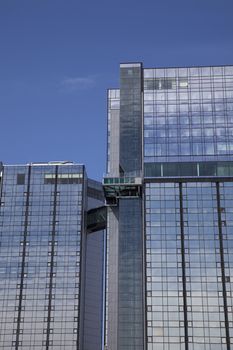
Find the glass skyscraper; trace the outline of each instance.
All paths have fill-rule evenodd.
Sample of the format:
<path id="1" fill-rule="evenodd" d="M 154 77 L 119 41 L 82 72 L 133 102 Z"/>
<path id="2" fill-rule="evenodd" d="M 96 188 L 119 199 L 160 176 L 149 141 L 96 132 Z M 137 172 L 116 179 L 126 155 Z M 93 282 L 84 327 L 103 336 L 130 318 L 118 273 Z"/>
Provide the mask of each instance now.
<path id="1" fill-rule="evenodd" d="M 0 349 L 49 350 L 80 349 L 91 350 L 96 349 L 101 350 L 102 336 L 103 302 L 103 269 L 104 265 L 103 254 L 104 244 L 105 214 L 103 206 L 103 193 L 101 184 L 87 178 L 84 166 L 67 162 L 50 162 L 52 163 L 8 166 L 1 165 L 0 174 L 0 313 Z"/>
<path id="2" fill-rule="evenodd" d="M 102 184 L 88 178 L 83 165 L 67 162 L 32 163 L 27 165 L 0 165 L 0 349 L 15 350 L 233 350 L 233 91 L 233 66 L 147 69 L 140 63 L 127 63 L 120 66 L 120 88 L 108 90 L 108 139 L 107 172 Z"/>
<path id="3" fill-rule="evenodd" d="M 129 63 L 120 65 L 120 88 L 108 90 L 108 151 L 107 174 L 103 181 L 108 214 L 107 229 L 106 291 L 105 350 L 233 350 L 233 157 L 233 66 L 146 69 L 139 63 Z"/>

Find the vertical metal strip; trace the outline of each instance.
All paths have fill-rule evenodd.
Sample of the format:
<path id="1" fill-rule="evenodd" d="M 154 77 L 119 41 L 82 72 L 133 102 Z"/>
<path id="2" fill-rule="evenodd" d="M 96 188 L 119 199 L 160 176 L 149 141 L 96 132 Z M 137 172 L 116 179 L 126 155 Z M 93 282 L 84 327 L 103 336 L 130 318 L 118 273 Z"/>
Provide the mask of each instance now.
<path id="1" fill-rule="evenodd" d="M 226 336 L 226 340 L 227 350 L 230 350 L 231 348 L 230 342 L 229 325 L 228 315 L 227 300 L 225 272 L 224 252 L 223 241 L 222 226 L 221 209 L 220 188 L 219 182 L 216 182 L 217 203 L 218 219 L 219 242 L 220 250 L 221 269 L 222 281 L 223 296 L 224 310 L 225 324 Z"/>
<path id="2" fill-rule="evenodd" d="M 84 324 L 84 310 L 81 309 L 81 299 L 85 306 L 85 274 L 83 269 L 85 269 L 86 249 L 86 239 L 84 235 L 86 233 L 87 221 L 87 217 L 85 212 L 86 210 L 87 190 L 87 186 L 85 172 L 83 166 L 82 171 L 82 190 L 81 194 L 82 202 L 82 212 L 81 225 L 80 242 L 79 269 L 78 292 L 79 290 L 78 296 L 79 294 L 78 311 L 77 339 L 77 343 L 76 350 L 80 350 L 83 346 Z M 81 319 L 83 323 L 81 328 Z"/>
<path id="3" fill-rule="evenodd" d="M 19 346 L 20 325 L 21 321 L 22 305 L 22 301 L 24 284 L 25 264 L 26 250 L 27 240 L 28 228 L 29 208 L 30 190 L 31 170 L 31 166 L 29 166 L 28 169 L 27 189 L 26 196 L 25 210 L 24 223 L 23 247 L 22 255 L 21 270 L 20 284 L 19 301 L 18 308 L 17 323 L 15 349 L 17 350 Z"/>
<path id="4" fill-rule="evenodd" d="M 188 350 L 189 346 L 188 345 L 188 326 L 187 307 L 187 300 L 186 281 L 185 261 L 185 253 L 184 234 L 184 226 L 183 207 L 183 193 L 182 184 L 180 181 L 179 186 L 179 191 L 180 211 L 180 225 L 181 241 L 181 245 L 182 265 L 182 274 L 183 294 L 183 298 L 184 318 L 184 322 L 185 342 L 185 350 Z"/>
<path id="5" fill-rule="evenodd" d="M 142 266 L 143 270 L 142 272 L 143 278 L 143 305 L 144 315 L 143 313 L 144 321 L 144 331 L 143 335 L 144 341 L 144 349 L 146 350 L 147 348 L 147 342 L 148 336 L 147 323 L 148 319 L 146 309 L 147 311 L 147 275 L 146 260 L 147 255 L 146 248 L 146 201 L 146 185 L 145 185 L 142 191 L 142 228 L 143 236 L 142 234 L 143 240 L 143 262 Z"/>
<path id="6" fill-rule="evenodd" d="M 147 307 L 147 280 L 146 257 L 146 214 L 145 216 L 146 210 L 146 188 L 147 187 L 143 186 L 142 193 L 142 226 L 143 248 L 142 247 L 143 252 L 142 273 L 143 279 L 143 287 L 142 285 L 143 291 L 142 290 L 143 300 L 143 325 L 144 327 L 143 332 L 143 336 L 144 342 L 143 340 L 144 349 L 146 350 L 147 348 L 147 339 L 148 335 L 147 328 L 147 311 L 146 313 Z M 142 170 L 142 171 L 141 175 L 144 180 L 144 70 L 142 66 L 141 69 L 141 123 L 141 140 L 142 148 L 141 152 Z"/>
<path id="7" fill-rule="evenodd" d="M 49 348 L 50 332 L 51 317 L 52 305 L 52 299 L 53 283 L 54 263 L 55 242 L 56 232 L 56 223 L 57 203 L 57 190 L 58 180 L 57 182 L 58 176 L 58 166 L 56 166 L 55 171 L 55 182 L 54 191 L 53 212 L 52 229 L 51 246 L 51 250 L 50 271 L 49 287 L 48 302 L 48 306 L 47 323 L 46 344 L 46 350 L 50 349 Z"/>
<path id="8" fill-rule="evenodd" d="M 3 184 L 4 170 L 4 165 L 3 167 L 0 163 L 0 171 L 2 171 L 2 175 L 0 183 L 0 207 L 1 205 L 2 198 Z"/>
<path id="9" fill-rule="evenodd" d="M 104 234 L 104 258 L 103 265 L 104 263 L 103 269 L 104 267 L 103 278 L 103 302 L 103 328 L 102 341 L 105 347 L 106 347 L 108 342 L 107 343 L 106 329 L 107 311 L 106 313 L 107 295 L 106 289 L 107 287 L 107 282 L 108 262 L 108 255 L 107 257 L 108 249 L 108 236 L 107 238 L 108 230 L 108 221 L 106 218 L 106 228 Z M 108 208 L 106 208 L 107 212 L 107 219 L 108 217 Z"/>

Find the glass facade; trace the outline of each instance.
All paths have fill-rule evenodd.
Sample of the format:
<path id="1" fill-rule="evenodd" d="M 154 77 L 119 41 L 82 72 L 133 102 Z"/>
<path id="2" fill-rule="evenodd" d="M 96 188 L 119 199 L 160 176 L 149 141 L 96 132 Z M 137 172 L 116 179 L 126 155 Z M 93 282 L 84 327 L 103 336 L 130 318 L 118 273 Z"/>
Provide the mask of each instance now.
<path id="1" fill-rule="evenodd" d="M 142 157 L 141 153 L 142 147 L 142 78 L 142 71 L 141 64 L 136 64 L 134 65 L 121 65 L 120 76 L 120 82 L 121 86 L 120 93 L 120 123 L 119 146 L 120 158 L 119 171 L 121 175 L 126 175 L 128 176 L 132 174 L 134 176 L 139 175 L 142 167 Z"/>
<path id="2" fill-rule="evenodd" d="M 179 185 L 177 184 L 168 184 L 146 184 L 146 255 L 147 311 L 147 334 L 148 350 L 163 350 L 172 346 L 172 349 L 182 350 L 185 349 L 184 344 L 185 331 L 184 330 L 184 317 L 182 260 L 181 247 Z"/>
<path id="3" fill-rule="evenodd" d="M 233 346 L 232 298 L 233 262 L 233 219 L 233 165 L 233 66 L 208 67 L 162 68 L 142 69 L 141 80 L 142 89 L 141 100 L 134 90 L 135 85 L 122 80 L 122 76 L 130 75 L 132 83 L 138 81 L 138 74 L 134 71 L 139 64 L 121 64 L 121 81 L 120 89 L 109 90 L 108 139 L 108 173 L 103 182 L 108 203 L 107 264 L 107 299 L 106 334 L 105 345 L 107 350 L 132 350 L 137 348 L 131 339 L 135 328 L 135 320 L 128 306 L 128 302 L 135 300 L 130 288 L 136 291 L 141 282 L 137 283 L 137 272 L 142 271 L 142 285 L 138 294 L 143 310 L 141 327 L 143 339 L 139 348 L 146 350 L 230 350 Z M 133 153 L 136 161 L 142 157 L 142 165 L 137 167 L 137 173 L 126 174 L 122 171 L 121 157 L 124 152 L 124 164 L 130 165 Z M 121 127 L 119 135 L 114 132 L 114 121 L 116 117 L 111 106 L 114 97 L 117 101 L 119 124 L 126 127 L 127 133 Z M 140 130 L 143 140 L 134 149 L 136 153 L 131 152 L 132 140 Z M 132 250 L 137 257 L 142 256 L 141 264 L 134 263 L 135 267 L 134 273 L 128 273 L 133 256 Z M 116 290 L 117 302 L 112 309 L 110 302 L 114 293 L 112 284 Z M 137 192 L 129 188 L 129 184 L 138 183 Z M 118 269 L 113 268 L 111 260 L 114 254 Z M 120 213 L 112 224 L 112 211 Z M 141 125 L 139 121 L 136 133 L 134 129 L 139 116 L 138 111 L 141 115 Z M 125 287 L 124 299 L 121 299 L 122 283 Z M 115 155 L 119 149 L 120 157 L 115 157 L 112 151 L 113 144 Z M 134 226 L 135 221 L 138 217 L 143 219 L 139 222 Z M 124 137 L 128 139 L 128 148 L 124 143 Z M 123 333 L 127 339 L 124 343 L 121 338 Z M 140 208 L 135 207 L 136 200 L 140 204 Z M 125 308 L 122 314 L 122 302 Z M 123 273 L 126 279 L 122 282 Z M 139 199 L 132 198 L 136 195 Z"/>
<path id="4" fill-rule="evenodd" d="M 148 69 L 144 69 L 144 162 L 154 162 L 210 160 L 216 159 L 221 160 L 232 160 L 233 144 L 233 67 L 229 66 L 223 67 L 202 67 L 180 68 Z"/>
<path id="5" fill-rule="evenodd" d="M 119 89 L 113 89 L 108 91 L 108 110 L 107 131 L 108 135 L 107 140 L 108 144 L 107 145 L 107 172 L 117 176 L 119 172 L 119 131 L 120 127 L 119 123 L 120 103 L 120 93 Z"/>
<path id="6" fill-rule="evenodd" d="M 120 65 L 120 89 L 108 90 L 108 137 L 107 174 L 102 184 L 87 178 L 84 166 L 66 162 L 8 166 L 0 165 L 0 348 L 11 350 L 25 349 L 60 350 L 219 350 L 231 350 L 233 346 L 233 100 L 233 66 L 144 69 L 141 63 L 126 63 Z"/>
<path id="7" fill-rule="evenodd" d="M 232 190 L 233 182 L 184 182 L 182 183 L 147 183 L 146 188 L 146 244 L 147 278 L 147 332 L 148 350 L 181 349 L 204 350 L 226 350 L 233 343 L 232 306 L 232 247 L 233 232 L 230 212 L 233 212 Z M 227 210 L 225 206 L 226 200 L 228 204 Z"/>
<path id="8" fill-rule="evenodd" d="M 104 275 L 105 259 L 104 259 L 106 228 L 106 209 L 104 206 L 104 195 L 101 183 L 91 179 L 88 179 L 87 184 L 87 205 L 88 209 L 86 217 L 86 230 L 85 259 L 85 286 L 83 295 L 84 299 L 83 306 L 84 304 L 83 316 L 84 320 L 83 331 L 83 340 L 82 345 L 80 348 L 84 350 L 91 350 L 95 349 L 102 350 L 103 337 L 104 317 L 103 307 L 104 301 Z"/>
<path id="9" fill-rule="evenodd" d="M 233 67 L 208 67 L 144 69 L 144 157 L 146 185 L 146 239 L 147 289 L 147 335 L 148 349 L 230 350 L 232 344 L 232 295 L 230 291 L 232 275 L 232 263 L 228 259 L 228 254 L 232 255 L 231 219 L 227 223 L 225 201 L 229 204 L 228 210 L 232 211 L 231 193 L 232 185 L 232 149 L 233 139 L 231 134 L 233 118 Z M 160 183 L 152 183 L 156 177 L 164 178 Z M 166 183 L 165 178 L 170 178 L 170 183 Z M 201 178 L 206 178 L 206 182 L 202 182 Z M 229 235 L 225 235 L 228 228 Z M 228 195 L 225 189 L 229 190 Z"/>
<path id="10" fill-rule="evenodd" d="M 140 215 L 142 208 L 141 209 L 142 204 L 140 199 L 121 199 L 119 205 L 119 239 L 118 292 L 118 335 L 119 339 L 118 344 L 119 349 L 130 349 L 141 350 L 143 347 L 143 323 L 144 319 L 143 314 L 143 290 L 142 285 L 143 281 L 142 270 L 143 247 L 142 230 L 142 220 Z"/>
<path id="11" fill-rule="evenodd" d="M 85 250 L 86 240 L 84 215 L 88 207 L 87 186 L 87 180 L 83 166 L 75 164 L 33 165 L 25 166 L 3 166 L 1 178 L 0 236 L 0 349 L 81 349 L 85 332 L 83 303 L 85 290 L 90 278 L 85 270 L 86 262 Z M 98 254 L 98 261 L 102 247 L 103 236 L 99 241 Z M 96 279 L 102 281 L 102 277 L 97 275 Z M 101 343 L 101 330 L 98 335 Z M 96 349 L 101 349 L 101 345 L 97 345 Z M 101 325 L 102 314 L 101 318 L 97 320 Z"/>

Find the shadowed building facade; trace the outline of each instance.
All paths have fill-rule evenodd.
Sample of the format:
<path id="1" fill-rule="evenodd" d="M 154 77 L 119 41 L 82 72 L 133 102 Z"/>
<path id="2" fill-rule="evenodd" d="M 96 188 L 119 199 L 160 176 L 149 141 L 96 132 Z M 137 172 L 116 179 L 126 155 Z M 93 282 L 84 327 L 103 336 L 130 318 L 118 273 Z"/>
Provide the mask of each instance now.
<path id="1" fill-rule="evenodd" d="M 120 65 L 120 88 L 108 90 L 108 159 L 107 174 L 103 181 L 108 211 L 106 301 L 105 348 L 109 350 L 229 350 L 233 347 L 232 299 L 233 293 L 233 66 L 145 69 L 139 62 Z"/>
<path id="2" fill-rule="evenodd" d="M 103 273 L 104 225 L 100 223 L 93 226 L 93 215 L 98 217 L 98 207 L 103 207 L 103 194 L 101 184 L 87 178 L 84 166 L 67 162 L 49 162 L 51 163 L 9 166 L 1 165 L 0 223 L 0 349 L 47 349 L 83 349 L 88 350 L 97 349 L 101 350 L 102 336 L 103 294 Z M 89 209 L 93 213 L 90 225 Z"/>

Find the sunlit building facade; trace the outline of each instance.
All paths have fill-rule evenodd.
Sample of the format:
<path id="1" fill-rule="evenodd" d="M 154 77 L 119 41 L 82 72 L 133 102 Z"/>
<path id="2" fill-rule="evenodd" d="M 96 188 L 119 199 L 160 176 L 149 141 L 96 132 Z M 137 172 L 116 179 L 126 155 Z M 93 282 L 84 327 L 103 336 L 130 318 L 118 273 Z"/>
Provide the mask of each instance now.
<path id="1" fill-rule="evenodd" d="M 105 343 L 106 350 L 229 350 L 233 348 L 233 160 L 233 66 L 146 69 L 139 63 L 127 63 L 120 66 L 120 88 L 108 90 L 108 153 L 107 174 L 103 181 L 108 209 Z"/>
<path id="2" fill-rule="evenodd" d="M 101 184 L 88 178 L 83 165 L 65 162 L 34 163 L 27 165 L 0 165 L 0 349 L 15 350 L 21 349 L 28 350 L 160 350 L 231 350 L 233 346 L 233 96 L 233 66 L 147 69 L 140 63 L 127 63 L 120 66 L 120 88 L 108 90 L 108 140 L 107 173 L 103 180 L 104 194 Z"/>
<path id="3" fill-rule="evenodd" d="M 67 162 L 52 162 L 41 164 L 17 165 L 11 166 L 1 165 L 0 220 L 0 349 L 22 349 L 26 350 L 81 349 L 89 350 L 96 349 L 101 350 L 102 342 L 103 291 L 103 274 L 104 224 L 99 219 L 98 224 L 94 224 L 95 217 L 98 213 L 98 208 L 103 206 L 103 194 L 101 184 L 87 178 L 84 166 Z"/>

